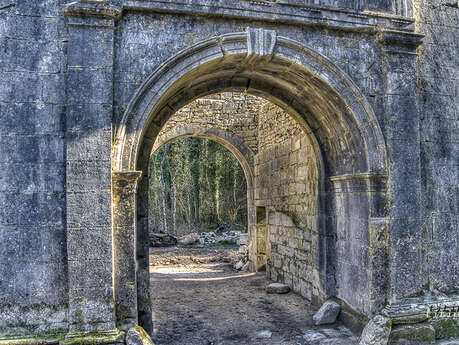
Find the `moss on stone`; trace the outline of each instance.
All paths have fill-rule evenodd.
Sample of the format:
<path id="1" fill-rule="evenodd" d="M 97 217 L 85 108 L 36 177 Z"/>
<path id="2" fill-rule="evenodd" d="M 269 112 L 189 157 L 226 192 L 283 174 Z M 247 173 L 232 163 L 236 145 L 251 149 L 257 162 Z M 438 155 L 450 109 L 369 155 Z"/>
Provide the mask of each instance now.
<path id="1" fill-rule="evenodd" d="M 0 345 L 48 345 L 59 344 L 59 340 L 57 339 L 51 339 L 36 337 L 38 338 L 30 338 L 16 339 L 0 340 Z"/>
<path id="2" fill-rule="evenodd" d="M 395 345 L 398 341 L 405 340 L 414 341 L 426 343 L 431 343 L 435 342 L 435 330 L 431 324 L 427 323 L 420 323 L 418 324 L 398 325 L 393 327 L 390 337 L 390 343 Z"/>
<path id="3" fill-rule="evenodd" d="M 459 319 L 441 319 L 437 320 L 433 320 L 431 323 L 433 327 L 435 330 L 436 338 L 439 339 L 450 338 L 459 336 Z"/>
<path id="4" fill-rule="evenodd" d="M 122 344 L 124 341 L 124 332 L 111 333 L 103 332 L 90 332 L 77 337 L 67 338 L 60 341 L 59 345 L 87 345 L 108 344 Z"/>

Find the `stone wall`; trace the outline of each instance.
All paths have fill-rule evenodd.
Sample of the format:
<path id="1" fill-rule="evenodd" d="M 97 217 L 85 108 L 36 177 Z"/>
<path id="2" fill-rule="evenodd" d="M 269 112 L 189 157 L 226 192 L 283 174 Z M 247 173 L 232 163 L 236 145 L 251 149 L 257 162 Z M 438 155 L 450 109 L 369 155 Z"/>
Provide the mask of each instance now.
<path id="1" fill-rule="evenodd" d="M 459 293 L 459 235 L 459 88 L 459 57 L 458 53 L 459 49 L 459 13 L 457 1 L 435 0 L 415 0 L 415 12 L 418 32 L 424 35 L 423 44 L 419 49 L 419 69 L 418 74 L 420 110 L 421 156 L 423 239 L 423 267 L 426 287 L 431 290 L 450 294 Z"/>
<path id="2" fill-rule="evenodd" d="M 182 108 L 171 117 L 162 128 L 158 135 L 153 148 L 153 153 L 168 137 L 170 132 L 175 131 L 181 127 L 194 127 L 196 133 L 203 132 L 210 128 L 232 133 L 238 137 L 255 153 L 258 151 L 258 115 L 260 108 L 264 101 L 258 97 L 250 95 L 246 95 L 240 92 L 224 92 L 200 98 L 190 103 Z"/>
<path id="3" fill-rule="evenodd" d="M 321 297 L 317 263 L 318 255 L 318 177 L 317 161 L 312 144 L 296 120 L 283 110 L 272 103 L 266 102 L 261 109 L 259 123 L 259 147 L 255 162 L 255 199 L 257 208 L 265 208 L 267 224 L 267 275 L 270 279 L 288 284 L 294 291 L 299 293 L 308 299 L 316 301 Z"/>
<path id="4" fill-rule="evenodd" d="M 66 69 L 66 32 L 60 7 L 61 1 L 56 0 L 42 1 L 2 1 L 0 5 L 0 209 L 0 337 L 19 334 L 41 334 L 66 330 L 67 324 L 68 281 L 66 272 L 65 179 L 64 133 L 66 93 L 65 83 Z"/>
<path id="5" fill-rule="evenodd" d="M 67 315 L 72 315 L 71 323 L 91 331 L 113 328 L 113 284 L 111 255 L 110 168 L 111 128 L 118 129 L 127 106 L 148 76 L 171 57 L 197 42 L 226 33 L 243 32 L 249 25 L 277 31 L 277 36 L 296 40 L 327 58 L 350 77 L 371 104 L 385 137 L 389 156 L 388 183 L 389 205 L 379 205 L 370 211 L 370 228 L 384 228 L 382 246 L 392 257 L 379 263 L 390 273 L 389 285 L 380 284 L 380 297 L 389 297 L 389 302 L 426 292 L 453 295 L 458 293 L 458 183 L 458 42 L 458 6 L 456 0 L 414 0 L 417 31 L 425 36 L 417 58 L 412 54 L 418 40 L 410 31 L 411 22 L 398 17 L 348 14 L 344 11 L 302 8 L 303 16 L 297 16 L 298 8 L 272 3 L 261 11 L 258 4 L 240 3 L 234 6 L 253 6 L 256 11 L 241 12 L 209 6 L 170 7 L 181 4 L 163 2 L 157 10 L 125 8 L 114 32 L 114 45 L 108 19 L 96 16 L 116 16 L 116 11 L 92 10 L 100 3 L 87 1 L 75 13 L 91 12 L 91 19 L 78 28 L 65 25 L 61 7 L 68 0 L 0 0 L 0 243 L 0 337 L 68 331 Z M 288 280 L 296 291 L 303 291 L 288 267 L 292 251 L 304 265 L 300 268 L 313 273 L 313 278 L 301 281 L 315 296 L 315 251 L 314 237 L 316 213 L 312 199 L 305 202 L 306 208 L 302 209 L 298 200 L 317 191 L 309 185 L 281 179 L 283 174 L 296 177 L 302 164 L 312 170 L 311 144 L 300 140 L 271 140 L 266 128 L 265 143 L 258 144 L 257 175 L 267 173 L 266 179 L 257 189 L 257 204 L 268 212 L 269 235 L 273 234 L 271 251 L 274 262 L 268 261 L 268 272 Z M 358 2 L 365 8 L 410 15 L 409 1 L 368 0 Z M 93 228 L 86 228 L 87 232 L 73 231 L 67 222 L 66 208 L 75 211 L 73 225 L 89 219 L 105 224 L 95 241 Z M 339 161 L 346 167 L 329 175 L 365 172 L 354 168 L 351 155 Z M 356 1 L 314 1 L 314 5 L 349 8 Z M 66 193 L 73 191 L 76 197 L 86 191 L 86 197 L 75 203 L 66 201 Z M 66 142 L 75 133 L 81 144 L 76 152 Z M 349 282 L 353 268 L 367 269 L 366 262 L 356 262 L 349 266 Z M 86 157 L 79 169 L 68 153 Z M 375 34 L 373 27 L 400 29 L 404 34 L 381 31 Z M 328 129 L 314 122 L 311 127 L 317 136 Z M 104 199 L 91 198 L 91 188 L 104 193 Z M 103 316 L 88 301 L 92 299 L 105 309 Z M 300 259 L 300 240 L 307 259 Z M 359 183 L 352 181 L 356 196 L 359 192 Z M 311 253 L 304 249 L 310 235 Z M 303 175 L 317 178 L 314 172 L 306 170 Z M 277 237 L 289 233 L 289 243 Z M 311 103 L 318 94 L 311 88 Z M 342 213 L 343 218 L 352 220 L 352 214 Z M 341 285 L 353 292 L 345 279 Z M 327 152 L 320 147 L 328 158 L 335 152 Z M 240 86 L 237 75 L 231 81 Z M 247 18 L 256 13 L 256 22 Z M 330 27 L 323 29 L 324 19 Z M 355 249 L 342 247 L 343 252 Z M 147 2 L 151 7 L 159 2 Z M 371 284 L 378 284 L 377 276 Z M 69 64 L 73 73 L 67 73 Z M 304 148 L 305 153 L 295 157 Z"/>

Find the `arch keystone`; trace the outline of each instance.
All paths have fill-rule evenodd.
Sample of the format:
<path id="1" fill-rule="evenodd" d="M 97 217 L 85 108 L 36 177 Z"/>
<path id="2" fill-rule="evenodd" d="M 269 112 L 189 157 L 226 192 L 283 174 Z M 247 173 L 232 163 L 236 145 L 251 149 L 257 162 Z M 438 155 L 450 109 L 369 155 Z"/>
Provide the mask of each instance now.
<path id="1" fill-rule="evenodd" d="M 261 57 L 267 62 L 269 62 L 273 56 L 274 50 L 276 43 L 277 39 L 277 35 L 276 31 L 272 30 L 267 30 L 260 28 L 253 28 L 247 27 L 247 56 L 249 61 L 252 61 L 254 57 Z"/>

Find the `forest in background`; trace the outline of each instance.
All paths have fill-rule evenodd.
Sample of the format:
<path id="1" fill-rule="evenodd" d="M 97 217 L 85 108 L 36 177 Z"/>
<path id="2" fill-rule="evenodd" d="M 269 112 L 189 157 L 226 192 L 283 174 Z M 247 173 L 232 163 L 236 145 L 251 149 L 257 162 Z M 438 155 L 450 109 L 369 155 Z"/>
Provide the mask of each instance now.
<path id="1" fill-rule="evenodd" d="M 247 185 L 243 170 L 234 155 L 221 145 L 211 140 L 192 137 L 177 140 L 166 144 L 156 151 L 150 160 L 149 169 L 149 178 L 150 186 L 149 193 L 151 209 L 150 228 L 152 232 L 163 232 L 178 236 L 194 232 L 214 231 L 219 226 L 229 227 L 240 231 L 247 232 Z"/>

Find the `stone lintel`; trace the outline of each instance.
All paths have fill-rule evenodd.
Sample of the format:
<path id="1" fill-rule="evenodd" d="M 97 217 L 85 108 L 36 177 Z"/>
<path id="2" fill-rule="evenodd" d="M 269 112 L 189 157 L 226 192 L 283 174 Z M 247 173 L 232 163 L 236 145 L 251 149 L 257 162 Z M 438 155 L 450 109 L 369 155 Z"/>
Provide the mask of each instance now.
<path id="1" fill-rule="evenodd" d="M 109 1 L 105 0 L 81 0 L 72 2 L 62 6 L 62 10 L 65 17 L 67 17 L 67 26 L 80 26 L 104 28 L 114 28 L 115 20 L 121 17 L 121 8 L 114 5 Z"/>

